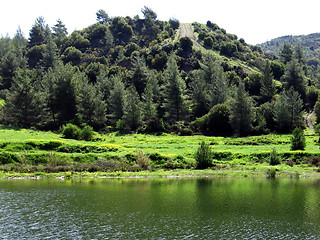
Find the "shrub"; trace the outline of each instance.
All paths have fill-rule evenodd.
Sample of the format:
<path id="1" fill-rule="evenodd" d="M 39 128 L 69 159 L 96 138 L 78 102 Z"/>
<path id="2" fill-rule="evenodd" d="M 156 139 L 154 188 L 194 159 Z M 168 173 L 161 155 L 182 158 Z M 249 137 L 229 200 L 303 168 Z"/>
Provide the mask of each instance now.
<path id="1" fill-rule="evenodd" d="M 217 104 L 212 108 L 206 116 L 205 121 L 203 127 L 207 130 L 206 134 L 209 134 L 223 136 L 230 135 L 232 132 L 232 128 L 231 128 L 229 116 L 230 116 L 230 109 L 227 104 Z"/>
<path id="2" fill-rule="evenodd" d="M 73 124 L 69 123 L 68 123 L 62 127 L 62 134 L 64 138 L 75 139 L 79 139 L 81 135 L 81 129 L 77 126 Z"/>
<path id="3" fill-rule="evenodd" d="M 142 152 L 141 150 L 137 150 L 136 161 L 137 165 L 142 169 L 144 170 L 148 170 L 149 168 L 149 157 Z"/>
<path id="4" fill-rule="evenodd" d="M 212 166 L 212 151 L 209 144 L 208 144 L 203 141 L 202 141 L 195 154 L 195 158 L 198 170 L 199 169 L 204 169 Z"/>
<path id="5" fill-rule="evenodd" d="M 291 150 L 304 150 L 306 146 L 306 142 L 304 134 L 303 129 L 299 128 L 295 128 L 292 133 L 291 142 Z"/>
<path id="6" fill-rule="evenodd" d="M 276 150 L 274 147 L 270 154 L 270 159 L 269 164 L 272 165 L 276 165 L 280 164 L 280 160 Z"/>
<path id="7" fill-rule="evenodd" d="M 80 137 L 82 140 L 89 141 L 93 140 L 94 136 L 94 132 L 92 127 L 88 125 L 87 125 L 81 130 L 80 135 Z"/>
<path id="8" fill-rule="evenodd" d="M 275 178 L 276 176 L 276 171 L 278 170 L 274 169 L 268 169 L 267 172 L 267 178 Z"/>
<path id="9" fill-rule="evenodd" d="M 204 39 L 204 43 L 205 47 L 210 48 L 212 48 L 213 44 L 213 39 L 209 36 Z"/>
<path id="10" fill-rule="evenodd" d="M 19 162 L 19 158 L 15 153 L 5 152 L 0 152 L 0 164 L 8 164 L 10 163 Z"/>

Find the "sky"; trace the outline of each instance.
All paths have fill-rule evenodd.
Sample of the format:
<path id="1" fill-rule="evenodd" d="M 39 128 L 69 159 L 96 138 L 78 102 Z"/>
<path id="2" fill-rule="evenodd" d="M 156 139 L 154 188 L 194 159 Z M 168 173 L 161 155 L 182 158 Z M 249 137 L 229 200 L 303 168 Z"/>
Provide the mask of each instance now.
<path id="1" fill-rule="evenodd" d="M 11 38 L 20 27 L 27 38 L 31 28 L 37 18 L 42 16 L 51 28 L 59 18 L 66 26 L 69 33 L 75 30 L 80 30 L 93 24 L 96 23 L 96 12 L 100 9 L 105 10 L 110 17 L 121 16 L 128 16 L 133 17 L 138 15 L 142 18 L 141 9 L 146 5 L 156 12 L 159 20 L 168 20 L 171 18 L 176 18 L 182 23 L 189 23 L 196 22 L 205 23 L 209 20 L 223 28 L 229 33 L 236 34 L 239 38 L 243 38 L 248 44 L 258 44 L 274 38 L 286 35 L 299 35 L 320 32 L 320 16 L 319 12 L 320 0 L 205 0 L 91 0 L 27 0 L 11 0 L 2 2 L 0 10 L 0 35 L 5 36 L 8 34 Z"/>

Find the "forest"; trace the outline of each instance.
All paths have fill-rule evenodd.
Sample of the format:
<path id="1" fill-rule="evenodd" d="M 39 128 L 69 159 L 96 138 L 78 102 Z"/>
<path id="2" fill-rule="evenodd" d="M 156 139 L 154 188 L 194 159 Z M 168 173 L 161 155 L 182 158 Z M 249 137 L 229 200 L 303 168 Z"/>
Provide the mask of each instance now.
<path id="1" fill-rule="evenodd" d="M 319 77 L 318 65 L 307 59 L 301 44 L 293 46 L 285 42 L 278 53 L 265 52 L 258 46 L 253 46 L 210 21 L 205 24 L 198 23 L 184 24 L 173 18 L 166 21 L 158 20 L 156 12 L 147 7 L 141 9 L 143 17 L 110 17 L 103 9 L 96 12 L 97 22 L 82 30 L 69 33 L 60 19 L 51 27 L 47 25 L 43 17 L 38 17 L 29 32 L 29 38 L 25 38 L 19 28 L 13 38 L 5 37 L 0 38 L 0 124 L 45 130 L 57 130 L 69 123 L 82 127 L 91 126 L 95 131 L 108 132 L 117 131 L 125 133 L 176 133 L 182 135 L 201 134 L 215 136 L 243 136 L 273 133 L 288 133 L 297 128 L 304 128 L 307 120 L 315 115 L 315 121 L 320 122 Z"/>

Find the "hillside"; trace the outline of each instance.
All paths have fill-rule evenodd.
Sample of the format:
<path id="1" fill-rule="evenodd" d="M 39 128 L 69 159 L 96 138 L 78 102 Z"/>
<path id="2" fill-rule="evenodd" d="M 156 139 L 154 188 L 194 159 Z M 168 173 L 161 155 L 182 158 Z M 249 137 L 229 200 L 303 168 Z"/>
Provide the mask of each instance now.
<path id="1" fill-rule="evenodd" d="M 313 33 L 308 35 L 303 35 L 293 36 L 291 35 L 279 37 L 258 45 L 259 46 L 265 51 L 269 53 L 275 54 L 279 54 L 282 47 L 283 47 L 284 43 L 288 43 L 294 46 L 298 45 L 300 44 L 303 48 L 305 52 L 305 54 L 308 60 L 314 58 L 320 59 L 320 33 Z"/>
<path id="2" fill-rule="evenodd" d="M 253 46 L 208 20 L 206 24 L 196 23 L 180 23 L 178 19 L 158 20 L 157 15 L 152 9 L 146 7 L 142 8 L 143 17 L 111 17 L 103 10 L 97 11 L 97 22 L 81 30 L 68 33 L 67 28 L 59 19 L 53 27 L 48 26 L 42 17 L 36 19 L 27 40 L 19 30 L 14 38 L 0 38 L 0 123 L 49 130 L 57 130 L 69 122 L 79 126 L 89 125 L 98 131 L 140 132 L 144 133 L 173 132 L 183 135 L 198 133 L 210 135 L 237 135 L 260 134 L 271 132 L 288 132 L 297 127 L 303 127 L 303 110 L 312 110 L 318 97 L 317 81 L 315 69 L 309 68 L 294 52 L 284 61 L 279 57 L 266 54 L 257 46 Z"/>

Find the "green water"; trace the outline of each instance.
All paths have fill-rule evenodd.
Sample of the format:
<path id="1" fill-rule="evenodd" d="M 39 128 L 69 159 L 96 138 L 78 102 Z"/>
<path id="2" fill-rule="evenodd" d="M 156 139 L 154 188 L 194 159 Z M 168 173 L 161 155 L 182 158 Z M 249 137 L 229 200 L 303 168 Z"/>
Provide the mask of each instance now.
<path id="1" fill-rule="evenodd" d="M 0 239 L 320 239 L 320 179 L 280 179 L 272 180 L 256 178 L 209 178 L 203 179 L 187 178 L 182 179 L 114 179 L 92 180 L 0 180 Z"/>

